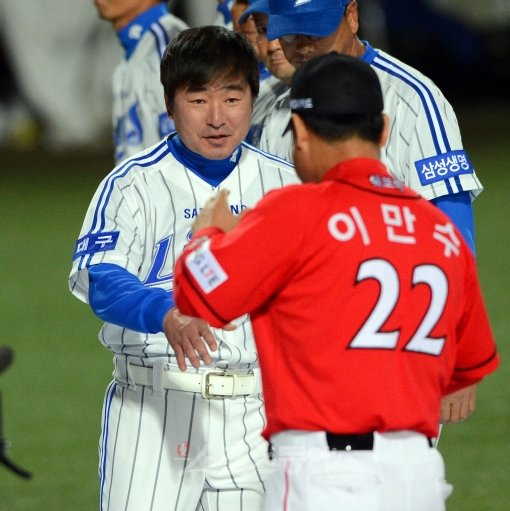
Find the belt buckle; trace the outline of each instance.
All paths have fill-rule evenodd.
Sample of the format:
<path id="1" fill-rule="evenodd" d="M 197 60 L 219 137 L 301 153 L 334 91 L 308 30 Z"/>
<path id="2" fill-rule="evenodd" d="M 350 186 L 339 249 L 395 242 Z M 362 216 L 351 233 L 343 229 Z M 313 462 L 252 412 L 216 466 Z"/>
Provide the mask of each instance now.
<path id="1" fill-rule="evenodd" d="M 207 399 L 223 399 L 226 397 L 233 397 L 235 393 L 229 395 L 215 394 L 210 392 L 209 390 L 212 384 L 209 382 L 211 376 L 215 376 L 228 377 L 234 379 L 235 375 L 231 374 L 221 371 L 211 371 L 204 374 L 202 389 L 202 396 Z M 234 385 L 233 388 L 234 391 Z"/>

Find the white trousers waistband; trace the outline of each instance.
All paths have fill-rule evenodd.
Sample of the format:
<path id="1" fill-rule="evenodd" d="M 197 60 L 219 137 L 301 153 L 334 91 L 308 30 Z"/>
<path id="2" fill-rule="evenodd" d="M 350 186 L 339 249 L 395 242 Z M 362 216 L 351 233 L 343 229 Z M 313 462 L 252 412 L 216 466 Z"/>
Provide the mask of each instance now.
<path id="1" fill-rule="evenodd" d="M 417 456 L 420 457 L 424 451 L 428 451 L 431 447 L 430 441 L 425 435 L 416 432 L 403 430 L 383 433 L 374 432 L 373 447 L 369 452 L 374 452 L 378 456 L 396 458 L 404 460 Z M 272 435 L 270 441 L 274 449 L 276 455 L 281 458 L 282 453 L 299 451 L 302 455 L 306 456 L 313 452 L 317 453 L 330 451 L 326 436 L 326 432 L 321 431 L 315 432 L 292 430 L 288 430 Z"/>

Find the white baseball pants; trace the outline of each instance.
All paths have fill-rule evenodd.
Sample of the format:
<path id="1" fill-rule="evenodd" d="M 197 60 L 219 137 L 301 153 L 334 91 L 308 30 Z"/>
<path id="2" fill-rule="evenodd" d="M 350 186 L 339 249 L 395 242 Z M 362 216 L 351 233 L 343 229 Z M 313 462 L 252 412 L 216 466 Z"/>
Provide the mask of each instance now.
<path id="1" fill-rule="evenodd" d="M 100 443 L 100 511 L 258 511 L 263 509 L 265 481 L 269 467 L 267 444 L 260 434 L 265 422 L 262 401 L 259 397 L 240 397 L 214 400 L 206 399 L 197 393 L 166 390 L 159 394 L 153 393 L 149 387 L 138 386 L 135 390 L 128 390 L 113 382 L 107 389 L 103 410 L 102 433 Z"/>
<path id="2" fill-rule="evenodd" d="M 445 499 L 450 495 L 452 488 L 445 480 L 444 462 L 438 450 L 430 447 L 427 438 L 419 434 L 405 431 L 380 434 L 375 433 L 373 450 L 330 451 L 326 442 L 326 433 L 320 432 L 286 431 L 273 436 L 271 441 L 277 457 L 270 463 L 275 470 L 266 484 L 266 511 L 310 511 L 314 510 L 333 511 L 445 511 Z"/>

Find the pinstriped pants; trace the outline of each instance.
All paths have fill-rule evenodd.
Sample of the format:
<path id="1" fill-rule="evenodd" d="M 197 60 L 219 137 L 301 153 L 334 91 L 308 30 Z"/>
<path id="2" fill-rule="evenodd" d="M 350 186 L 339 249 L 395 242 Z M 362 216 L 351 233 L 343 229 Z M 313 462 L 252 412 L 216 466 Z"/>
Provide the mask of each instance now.
<path id="1" fill-rule="evenodd" d="M 234 399 L 209 400 L 196 393 L 165 390 L 159 394 L 153 393 L 151 388 L 139 386 L 134 390 L 128 390 L 112 381 L 107 390 L 103 407 L 102 430 L 99 449 L 100 511 L 257 511 L 263 508 L 265 486 L 264 481 L 268 474 L 267 444 L 260 434 L 265 422 L 262 400 L 258 397 L 238 397 Z"/>

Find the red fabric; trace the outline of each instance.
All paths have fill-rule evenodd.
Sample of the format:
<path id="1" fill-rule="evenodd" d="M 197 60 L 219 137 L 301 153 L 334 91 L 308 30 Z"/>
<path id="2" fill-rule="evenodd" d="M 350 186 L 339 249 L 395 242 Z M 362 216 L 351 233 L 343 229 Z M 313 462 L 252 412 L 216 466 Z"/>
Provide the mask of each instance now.
<path id="1" fill-rule="evenodd" d="M 437 433 L 440 399 L 445 394 L 478 381 L 498 366 L 498 355 L 477 278 L 475 262 L 467 246 L 444 213 L 393 179 L 378 160 L 359 159 L 345 162 L 330 170 L 320 184 L 293 185 L 269 193 L 258 205 L 241 219 L 238 228 L 227 234 L 215 229 L 199 232 L 177 263 L 174 293 L 177 305 L 184 314 L 199 315 L 218 327 L 248 311 L 251 315 L 260 358 L 267 419 L 266 438 L 283 429 L 320 430 L 346 434 L 372 431 L 415 430 L 433 438 Z M 204 249 L 203 240 L 210 240 L 210 252 L 227 275 L 227 280 L 206 294 L 191 273 L 187 257 Z M 461 243 L 440 241 L 453 238 L 443 232 L 446 225 Z M 442 338 L 446 341 L 438 353 L 431 354 Z M 425 335 L 434 339 L 418 343 Z"/>

